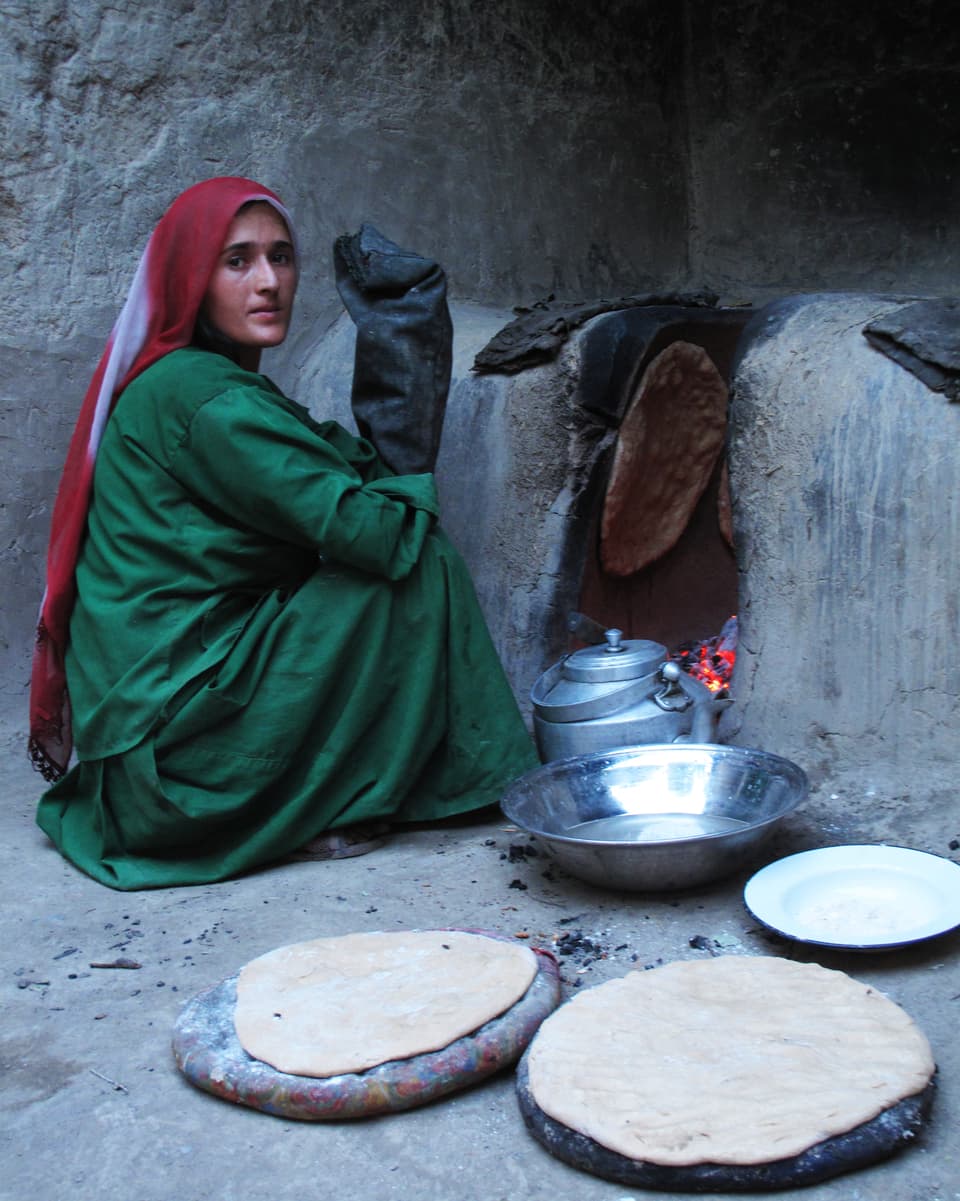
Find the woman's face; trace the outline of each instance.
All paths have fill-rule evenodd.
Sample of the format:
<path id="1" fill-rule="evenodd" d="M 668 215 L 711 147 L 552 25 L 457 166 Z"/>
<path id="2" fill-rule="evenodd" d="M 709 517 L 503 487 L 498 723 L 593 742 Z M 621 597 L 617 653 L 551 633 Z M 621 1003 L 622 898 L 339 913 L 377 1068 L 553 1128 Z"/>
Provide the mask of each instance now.
<path id="1" fill-rule="evenodd" d="M 288 229 L 280 215 L 270 204 L 258 202 L 241 210 L 231 223 L 204 299 L 203 312 L 208 322 L 239 347 L 249 351 L 241 365 L 257 367 L 260 349 L 276 346 L 283 342 L 289 325 L 298 278 L 298 272 Z"/>

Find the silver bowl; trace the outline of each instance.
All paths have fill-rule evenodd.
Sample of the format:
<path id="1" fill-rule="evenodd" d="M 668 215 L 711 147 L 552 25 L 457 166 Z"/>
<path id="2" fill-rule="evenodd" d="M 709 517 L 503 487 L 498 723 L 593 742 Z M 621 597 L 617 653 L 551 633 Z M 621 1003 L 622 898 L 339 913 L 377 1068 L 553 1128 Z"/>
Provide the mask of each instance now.
<path id="1" fill-rule="evenodd" d="M 802 803 L 808 793 L 807 775 L 794 763 L 769 753 L 744 747 L 707 744 L 649 744 L 591 753 L 549 763 L 522 776 L 511 785 L 500 803 L 510 822 L 532 834 L 555 861 L 571 874 L 600 886 L 627 890 L 660 891 L 694 887 L 720 878 L 740 868 L 762 847 L 780 821 Z"/>

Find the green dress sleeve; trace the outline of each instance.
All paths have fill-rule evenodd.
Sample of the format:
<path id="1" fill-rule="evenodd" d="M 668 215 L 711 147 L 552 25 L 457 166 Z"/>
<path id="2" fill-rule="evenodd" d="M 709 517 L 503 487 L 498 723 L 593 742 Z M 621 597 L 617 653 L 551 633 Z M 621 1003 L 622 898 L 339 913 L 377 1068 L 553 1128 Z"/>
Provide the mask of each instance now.
<path id="1" fill-rule="evenodd" d="M 381 476 L 366 444 L 331 423 L 330 436 L 324 436 L 327 427 L 298 414 L 291 402 L 265 389 L 245 385 L 221 393 L 199 406 L 170 456 L 169 472 L 196 500 L 213 507 L 229 521 L 251 528 L 268 536 L 313 549 L 325 558 L 392 580 L 405 578 L 418 560 L 425 540 L 436 523 L 438 504 L 433 475 Z"/>

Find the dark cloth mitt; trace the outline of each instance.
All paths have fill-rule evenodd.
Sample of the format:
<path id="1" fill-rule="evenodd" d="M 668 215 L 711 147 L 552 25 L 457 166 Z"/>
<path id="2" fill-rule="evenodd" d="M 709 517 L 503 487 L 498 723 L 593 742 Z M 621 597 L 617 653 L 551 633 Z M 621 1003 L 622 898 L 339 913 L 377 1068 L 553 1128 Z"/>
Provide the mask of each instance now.
<path id="1" fill-rule="evenodd" d="M 446 300 L 446 277 L 440 265 L 396 246 L 371 225 L 363 224 L 357 234 L 340 236 L 333 245 L 337 288 L 357 331 L 351 405 L 360 434 L 370 439 L 387 465 L 399 475 L 432 472 L 438 450 L 451 375 L 452 355 L 452 324 Z"/>
<path id="2" fill-rule="evenodd" d="M 552 295 L 528 307 L 518 306 L 513 311 L 518 314 L 515 320 L 503 327 L 474 358 L 473 370 L 477 372 L 513 374 L 553 359 L 574 330 L 597 315 L 634 307 L 669 306 L 714 307 L 718 297 L 710 292 L 672 293 L 646 294 L 589 301 L 556 301 Z"/>
<path id="3" fill-rule="evenodd" d="M 869 323 L 863 330 L 864 335 L 873 346 L 920 379 L 931 390 L 944 393 L 951 402 L 960 401 L 960 299 L 953 297 L 925 300 L 907 305 Z"/>

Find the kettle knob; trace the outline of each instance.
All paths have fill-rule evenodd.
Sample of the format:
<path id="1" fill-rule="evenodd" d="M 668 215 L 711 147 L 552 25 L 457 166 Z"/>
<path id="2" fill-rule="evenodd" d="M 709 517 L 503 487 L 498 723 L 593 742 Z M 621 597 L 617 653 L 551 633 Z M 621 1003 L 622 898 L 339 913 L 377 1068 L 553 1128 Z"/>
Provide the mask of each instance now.
<path id="1" fill-rule="evenodd" d="M 609 653 L 620 653 L 625 649 L 621 644 L 623 636 L 622 630 L 615 628 L 604 630 L 604 635 L 606 642 L 605 651 Z"/>

